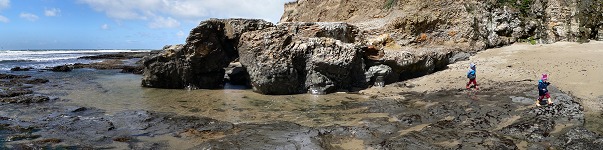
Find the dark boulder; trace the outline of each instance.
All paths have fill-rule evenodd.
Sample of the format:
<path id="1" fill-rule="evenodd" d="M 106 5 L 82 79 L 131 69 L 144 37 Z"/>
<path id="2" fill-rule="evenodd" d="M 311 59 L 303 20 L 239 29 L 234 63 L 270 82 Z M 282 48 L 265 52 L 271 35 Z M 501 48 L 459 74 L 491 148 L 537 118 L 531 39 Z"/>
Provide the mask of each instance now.
<path id="1" fill-rule="evenodd" d="M 23 68 L 16 66 L 18 67 L 11 68 L 11 71 L 29 71 L 34 68 L 30 67 Z"/>
<path id="2" fill-rule="evenodd" d="M 238 57 L 237 47 L 241 34 L 250 31 L 259 30 L 273 26 L 273 24 L 264 20 L 250 19 L 213 19 L 203 22 L 192 30 L 184 45 L 169 46 L 165 46 L 163 52 L 157 55 L 151 56 L 143 59 L 144 71 L 143 76 L 142 86 L 148 87 L 165 88 L 182 88 L 186 87 L 197 88 L 222 88 L 225 69 L 224 68 L 232 61 Z"/>
<path id="3" fill-rule="evenodd" d="M 72 71 L 72 67 L 71 69 L 70 65 L 63 65 L 59 66 L 56 66 L 51 68 L 50 70 L 54 72 L 68 72 Z"/>
<path id="4" fill-rule="evenodd" d="M 122 69 L 121 73 L 128 73 L 139 74 L 143 74 L 144 70 L 144 66 L 138 65 L 140 66 L 123 66 Z"/>

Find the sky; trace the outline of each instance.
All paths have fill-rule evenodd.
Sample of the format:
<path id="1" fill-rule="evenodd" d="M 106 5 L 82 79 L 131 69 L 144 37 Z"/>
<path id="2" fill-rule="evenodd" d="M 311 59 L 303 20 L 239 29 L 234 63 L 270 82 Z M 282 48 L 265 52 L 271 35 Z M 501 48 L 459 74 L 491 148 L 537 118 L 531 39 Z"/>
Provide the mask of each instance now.
<path id="1" fill-rule="evenodd" d="M 284 4 L 294 0 L 0 0 L 0 50 L 54 49 L 161 49 L 164 45 L 184 43 L 191 29 L 195 27 L 202 21 L 212 18 L 244 18 L 263 19 L 275 23 L 279 21 L 283 12 Z"/>

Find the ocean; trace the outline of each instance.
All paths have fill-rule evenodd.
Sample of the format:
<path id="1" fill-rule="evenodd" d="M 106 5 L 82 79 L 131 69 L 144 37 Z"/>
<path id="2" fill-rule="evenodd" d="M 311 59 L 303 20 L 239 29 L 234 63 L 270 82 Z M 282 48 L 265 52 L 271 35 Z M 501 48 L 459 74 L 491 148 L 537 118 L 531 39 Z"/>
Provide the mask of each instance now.
<path id="1" fill-rule="evenodd" d="M 152 50 L 145 50 L 115 49 L 88 49 L 80 50 L 76 49 L 64 50 L 56 49 L 58 50 L 0 50 L 0 71 L 7 71 L 15 67 L 20 67 L 25 68 L 30 67 L 36 69 L 43 69 L 48 67 L 52 67 L 60 65 L 79 63 L 90 63 L 100 61 L 100 60 L 77 59 L 84 56 L 91 56 L 105 54 L 124 52 L 147 52 Z"/>

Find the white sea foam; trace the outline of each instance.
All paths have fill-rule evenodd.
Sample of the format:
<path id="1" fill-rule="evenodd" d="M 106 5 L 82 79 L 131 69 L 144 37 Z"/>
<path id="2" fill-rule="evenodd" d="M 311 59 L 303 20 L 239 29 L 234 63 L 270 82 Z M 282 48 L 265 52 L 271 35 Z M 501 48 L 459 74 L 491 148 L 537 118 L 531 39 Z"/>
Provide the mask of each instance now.
<path id="1" fill-rule="evenodd" d="M 101 50 L 8 50 L 0 51 L 0 70 L 10 70 L 10 68 L 18 66 L 21 67 L 25 67 L 42 68 L 66 64 L 81 63 L 88 63 L 92 60 L 82 60 L 78 58 L 86 56 L 92 56 L 97 55 L 124 52 L 147 52 L 151 50 L 117 50 L 103 49 Z"/>

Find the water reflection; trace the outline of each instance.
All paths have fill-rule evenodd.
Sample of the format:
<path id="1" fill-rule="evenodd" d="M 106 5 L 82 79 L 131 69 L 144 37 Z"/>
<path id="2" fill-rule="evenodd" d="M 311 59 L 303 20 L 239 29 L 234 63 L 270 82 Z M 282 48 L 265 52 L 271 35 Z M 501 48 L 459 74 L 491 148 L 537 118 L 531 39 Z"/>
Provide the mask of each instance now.
<path id="1" fill-rule="evenodd" d="M 296 95 L 282 95 L 274 96 L 258 94 L 239 86 L 226 85 L 232 89 L 216 90 L 192 90 L 144 88 L 140 86 L 141 76 L 137 75 L 117 74 L 102 74 L 87 82 L 80 82 L 72 81 L 71 88 L 54 89 L 54 92 L 68 93 L 60 97 L 71 100 L 65 104 L 80 106 L 101 108 L 111 114 L 126 110 L 149 110 L 163 112 L 172 112 L 182 115 L 203 116 L 234 123 L 257 123 L 273 121 L 288 121 L 308 126 L 325 126 L 337 124 L 344 125 L 353 125 L 358 123 L 361 118 L 370 117 L 372 115 L 363 113 L 364 107 L 349 105 L 368 100 L 366 96 L 352 94 L 338 93 L 323 95 L 300 94 Z M 384 117 L 381 113 L 374 117 Z"/>

